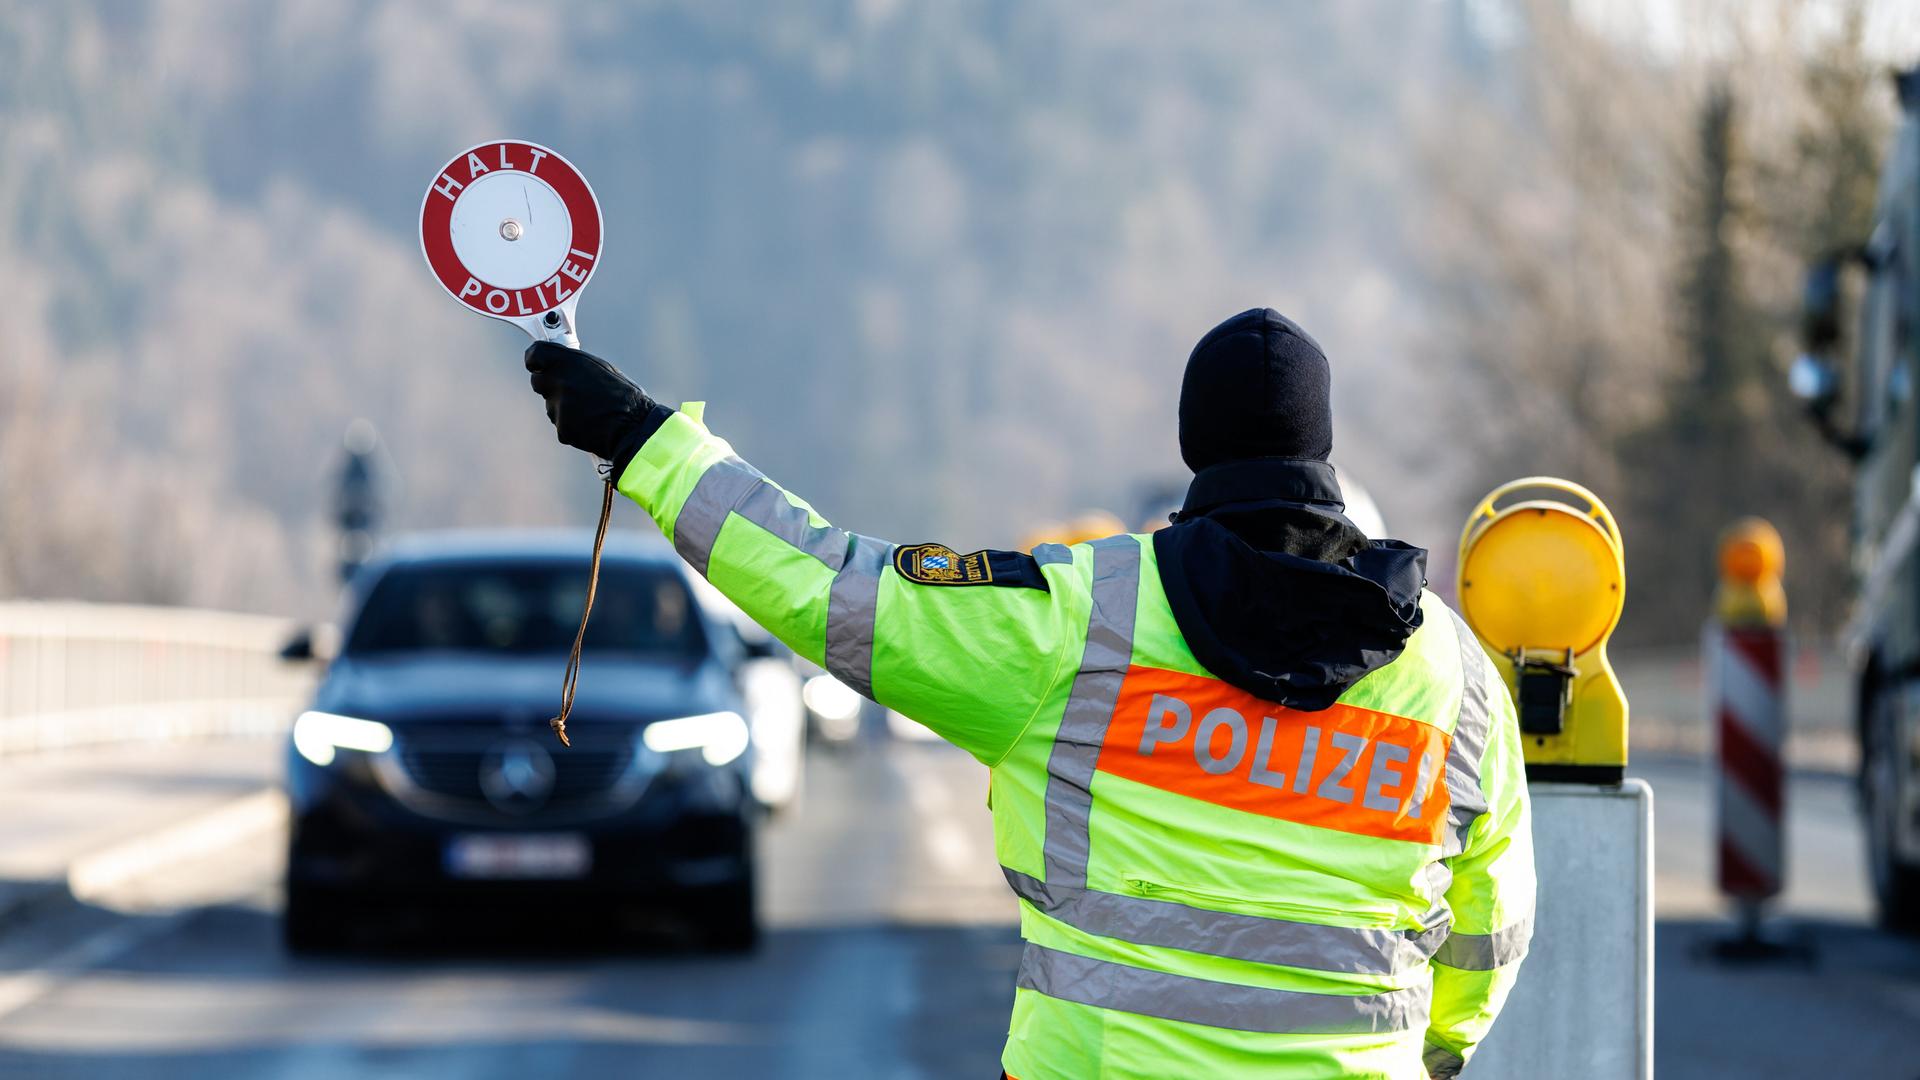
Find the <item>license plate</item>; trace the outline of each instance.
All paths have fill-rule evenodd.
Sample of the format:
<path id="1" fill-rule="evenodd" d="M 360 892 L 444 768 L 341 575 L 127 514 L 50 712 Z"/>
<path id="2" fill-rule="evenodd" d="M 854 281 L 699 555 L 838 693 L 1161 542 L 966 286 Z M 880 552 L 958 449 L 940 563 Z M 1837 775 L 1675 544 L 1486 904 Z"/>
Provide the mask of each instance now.
<path id="1" fill-rule="evenodd" d="M 591 846 L 585 836 L 576 833 L 464 834 L 450 839 L 445 850 L 445 868 L 452 877 L 470 879 L 576 879 L 586 876 L 591 867 Z"/>

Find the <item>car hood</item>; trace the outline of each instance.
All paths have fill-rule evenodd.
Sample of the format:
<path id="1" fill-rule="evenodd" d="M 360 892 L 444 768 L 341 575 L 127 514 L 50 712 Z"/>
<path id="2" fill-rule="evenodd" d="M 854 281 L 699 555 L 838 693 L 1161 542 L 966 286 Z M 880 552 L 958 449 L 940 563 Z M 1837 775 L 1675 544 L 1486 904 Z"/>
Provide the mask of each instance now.
<path id="1" fill-rule="evenodd" d="M 508 657 L 414 656 L 399 658 L 342 658 L 333 665 L 315 696 L 314 708 L 393 724 L 498 722 L 506 726 L 540 726 L 559 709 L 565 656 Z M 736 691 L 724 668 L 715 661 L 653 662 L 588 654 L 584 657 L 572 718 L 572 724 L 630 723 L 740 708 Z"/>

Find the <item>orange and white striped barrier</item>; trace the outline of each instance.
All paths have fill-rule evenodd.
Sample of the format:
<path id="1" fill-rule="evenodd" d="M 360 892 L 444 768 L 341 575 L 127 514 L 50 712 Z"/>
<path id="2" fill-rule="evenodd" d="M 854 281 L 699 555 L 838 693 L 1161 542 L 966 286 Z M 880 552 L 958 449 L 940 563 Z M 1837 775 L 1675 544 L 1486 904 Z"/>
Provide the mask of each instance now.
<path id="1" fill-rule="evenodd" d="M 1783 546 L 1773 526 L 1757 518 L 1738 522 L 1723 538 L 1720 549 L 1721 578 L 1714 619 L 1707 628 L 1708 710 L 1717 736 L 1717 881 L 1720 891 L 1738 904 L 1747 940 L 1756 939 L 1760 906 L 1783 890 L 1785 859 L 1783 824 L 1785 797 L 1783 755 L 1787 722 L 1786 602 L 1780 579 L 1784 561 Z"/>
<path id="2" fill-rule="evenodd" d="M 1718 887 L 1722 893 L 1744 905 L 1761 903 L 1781 892 L 1784 866 L 1783 817 L 1785 797 L 1782 752 L 1785 725 L 1784 634 L 1777 628 L 1732 628 L 1715 626 L 1712 688 L 1717 749 Z"/>

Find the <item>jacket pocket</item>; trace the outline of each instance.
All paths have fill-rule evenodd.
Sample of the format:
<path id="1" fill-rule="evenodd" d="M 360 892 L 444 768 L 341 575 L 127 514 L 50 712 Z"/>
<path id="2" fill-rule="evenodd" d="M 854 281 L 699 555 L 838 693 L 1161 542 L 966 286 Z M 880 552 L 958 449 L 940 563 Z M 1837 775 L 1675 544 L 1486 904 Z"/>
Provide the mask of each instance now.
<path id="1" fill-rule="evenodd" d="M 1132 873 L 1123 873 L 1122 880 L 1132 895 L 1210 909 L 1284 920 L 1334 926 L 1384 929 L 1392 927 L 1396 921 L 1395 911 L 1382 904 L 1338 908 L 1251 897 L 1189 884 L 1160 881 Z"/>

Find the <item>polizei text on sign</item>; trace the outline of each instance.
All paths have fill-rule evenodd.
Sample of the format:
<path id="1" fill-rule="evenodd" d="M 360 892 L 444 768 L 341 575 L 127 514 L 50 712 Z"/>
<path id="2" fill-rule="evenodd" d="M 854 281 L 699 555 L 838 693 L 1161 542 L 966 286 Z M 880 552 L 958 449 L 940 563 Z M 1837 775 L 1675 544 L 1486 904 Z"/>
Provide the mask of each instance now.
<path id="1" fill-rule="evenodd" d="M 531 143 L 507 140 L 476 146 L 447 163 L 425 193 L 421 214 L 422 248 L 430 268 L 450 294 L 471 309 L 497 318 L 516 319 L 537 316 L 565 305 L 589 279 L 601 257 L 602 229 L 597 201 L 582 175 L 563 156 Z"/>

